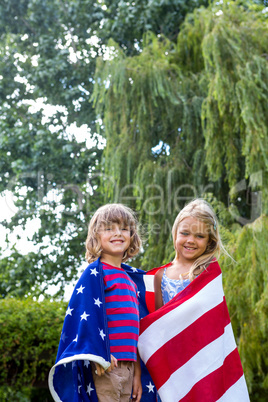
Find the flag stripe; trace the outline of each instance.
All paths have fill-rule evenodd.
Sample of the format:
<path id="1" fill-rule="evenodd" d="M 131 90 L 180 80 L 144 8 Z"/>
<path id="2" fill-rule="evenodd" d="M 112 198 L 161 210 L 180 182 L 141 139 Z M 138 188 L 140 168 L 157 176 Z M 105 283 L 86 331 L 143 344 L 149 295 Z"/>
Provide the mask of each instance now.
<path id="1" fill-rule="evenodd" d="M 236 401 L 243 402 L 250 402 L 249 396 L 248 394 L 247 387 L 244 375 L 242 375 L 238 381 L 231 387 L 227 390 L 221 398 L 216 401 L 219 402 L 238 402 Z"/>
<path id="2" fill-rule="evenodd" d="M 169 379 L 159 390 L 160 397 L 169 402 L 177 402 L 185 396 L 197 382 L 219 368 L 223 363 L 225 359 L 236 347 L 233 335 L 231 324 L 229 324 L 225 329 L 224 334 L 209 344 L 201 350 L 185 364 L 172 374 Z M 155 380 L 153 374 L 152 376 L 155 383 Z M 217 360 L 214 356 L 218 356 Z"/>
<path id="3" fill-rule="evenodd" d="M 224 301 L 203 315 L 190 326 L 168 341 L 151 356 L 147 363 L 147 368 L 153 371 L 154 366 L 162 366 L 161 377 L 158 377 L 155 383 L 156 387 L 159 388 L 166 382 L 171 375 L 191 358 L 202 348 L 223 334 L 224 327 L 230 323 L 229 316 L 222 314 L 222 310 L 227 308 L 225 300 Z M 171 355 L 174 357 L 168 362 L 170 363 L 166 365 L 167 357 Z M 195 342 L 189 342 L 189 339 L 195 335 Z"/>
<path id="4" fill-rule="evenodd" d="M 146 365 L 148 358 L 153 354 L 168 341 L 186 328 L 208 311 L 222 302 L 224 296 L 221 285 L 221 275 L 219 275 L 192 297 L 187 300 L 177 309 L 179 301 L 173 303 L 172 309 L 169 302 L 167 308 L 163 307 L 151 315 L 157 317 L 157 313 L 161 311 L 160 317 L 149 326 L 144 332 L 143 325 L 143 320 L 141 320 L 141 331 L 139 341 L 140 354 Z M 178 320 L 178 315 L 184 314 L 184 320 Z M 164 329 L 163 334 L 159 332 L 161 328 Z M 170 324 L 176 322 L 175 326 Z M 168 332 L 165 328 L 169 328 Z M 157 338 L 154 334 L 158 334 Z M 183 292 L 188 289 L 186 288 Z"/>
<path id="5" fill-rule="evenodd" d="M 199 276 L 192 282 L 181 292 L 176 296 L 162 308 L 154 312 L 154 314 L 147 316 L 145 321 L 141 321 L 141 335 L 155 320 L 165 316 L 168 312 L 177 308 L 177 306 L 186 302 L 200 292 L 206 286 L 211 282 L 218 278 L 217 283 L 222 283 L 222 277 L 220 268 L 216 266 L 216 269 L 211 272 L 203 272 L 203 279 Z M 204 290 L 203 293 L 207 293 Z M 221 293 L 223 294 L 223 290 Z"/>
<path id="6" fill-rule="evenodd" d="M 226 390 L 230 388 L 233 384 L 237 382 L 242 375 L 243 377 L 243 372 L 240 361 L 240 358 L 238 354 L 237 347 L 227 356 L 225 360 L 223 365 L 213 372 L 195 384 L 188 394 L 183 398 L 182 398 L 180 402 L 191 402 L 197 399 L 198 395 L 202 395 L 203 400 L 209 401 L 216 401 L 223 396 Z M 240 401 L 242 400 L 236 399 Z"/>

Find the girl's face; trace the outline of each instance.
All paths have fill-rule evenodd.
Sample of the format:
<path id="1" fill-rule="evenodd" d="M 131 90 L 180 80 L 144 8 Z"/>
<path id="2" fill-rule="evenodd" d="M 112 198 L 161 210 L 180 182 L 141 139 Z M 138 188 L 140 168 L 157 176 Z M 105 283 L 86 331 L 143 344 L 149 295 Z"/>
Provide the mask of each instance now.
<path id="1" fill-rule="evenodd" d="M 195 218 L 191 217 L 187 217 L 182 220 L 179 225 L 177 231 L 177 235 L 175 243 L 175 246 L 177 257 L 181 262 L 192 263 L 206 251 L 207 246 L 209 243 L 209 228 L 207 224 Z"/>
<path id="2" fill-rule="evenodd" d="M 101 258 L 107 260 L 107 259 L 120 258 L 122 259 L 125 252 L 130 246 L 130 240 L 131 236 L 130 232 L 130 228 L 124 224 L 113 223 L 106 224 L 101 226 L 98 232 L 102 249 Z"/>

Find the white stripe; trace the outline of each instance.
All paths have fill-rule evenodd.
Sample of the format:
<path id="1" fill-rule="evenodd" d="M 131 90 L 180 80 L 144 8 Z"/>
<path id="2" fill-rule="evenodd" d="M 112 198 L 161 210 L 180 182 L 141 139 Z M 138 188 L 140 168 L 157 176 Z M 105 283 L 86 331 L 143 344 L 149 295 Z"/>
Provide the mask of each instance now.
<path id="1" fill-rule="evenodd" d="M 222 366 L 225 358 L 236 348 L 236 344 L 234 338 L 231 323 L 225 327 L 224 334 L 203 348 L 185 364 L 173 373 L 163 386 L 159 390 L 159 394 L 161 398 L 162 402 L 177 402 L 185 396 L 190 391 L 193 386 L 203 378 L 217 369 Z"/>
<path id="2" fill-rule="evenodd" d="M 177 308 L 174 309 L 160 318 L 149 326 L 139 337 L 139 350 L 142 360 L 146 363 L 150 357 L 154 353 L 167 342 L 194 322 L 204 314 L 219 304 L 223 301 L 222 275 L 220 275 L 209 283 L 191 298 L 183 303 Z M 176 325 L 171 325 L 171 323 L 176 323 Z"/>
<path id="3" fill-rule="evenodd" d="M 221 398 L 216 401 L 219 402 L 238 402 L 236 401 L 243 402 L 250 402 L 249 396 L 245 379 L 244 375 L 242 375 L 238 381 L 231 387 L 229 388 Z"/>
<path id="4" fill-rule="evenodd" d="M 145 283 L 145 288 L 147 292 L 154 292 L 154 275 L 143 275 L 144 285 Z"/>

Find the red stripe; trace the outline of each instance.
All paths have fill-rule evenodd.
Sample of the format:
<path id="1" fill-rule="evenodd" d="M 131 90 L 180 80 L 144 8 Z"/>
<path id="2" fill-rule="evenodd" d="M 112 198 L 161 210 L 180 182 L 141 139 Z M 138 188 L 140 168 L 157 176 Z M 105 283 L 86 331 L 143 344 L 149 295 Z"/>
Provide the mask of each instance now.
<path id="1" fill-rule="evenodd" d="M 112 346 L 111 344 L 110 349 L 110 350 L 112 354 L 115 353 L 126 352 L 135 353 L 137 352 L 137 348 L 134 346 L 129 345 L 117 346 Z"/>
<path id="2" fill-rule="evenodd" d="M 110 340 L 125 339 L 131 339 L 138 340 L 138 334 L 125 332 L 123 333 L 115 333 L 109 334 L 109 338 Z"/>
<path id="3" fill-rule="evenodd" d="M 105 290 L 112 290 L 116 289 L 118 290 L 122 289 L 122 290 L 126 289 L 129 290 L 135 294 L 136 294 L 136 290 L 133 286 L 129 285 L 125 284 L 127 283 L 122 283 L 118 282 L 118 283 L 109 284 L 108 287 L 106 283 L 107 289 Z"/>
<path id="4" fill-rule="evenodd" d="M 190 299 L 194 296 L 209 283 L 221 274 L 221 269 L 216 261 L 211 263 L 208 268 L 204 271 L 182 291 L 166 304 L 158 310 L 142 319 L 140 325 L 141 330 L 139 331 L 141 335 L 152 323 L 156 321 L 167 313 L 173 310 L 186 301 Z"/>
<path id="5" fill-rule="evenodd" d="M 150 357 L 146 364 L 155 384 L 158 389 L 168 380 L 172 373 L 182 366 L 191 358 L 204 347 L 219 337 L 224 334 L 224 327 L 230 323 L 230 320 L 225 300 L 223 302 L 203 315 L 187 328 L 167 342 Z M 161 367 L 161 375 L 159 375 L 159 367 Z M 167 356 L 171 356 L 170 357 L 167 363 Z"/>
<path id="6" fill-rule="evenodd" d="M 148 291 L 146 288 L 145 295 L 145 302 L 149 313 L 151 313 L 155 311 L 155 296 L 154 291 Z M 160 269 L 165 268 L 173 264 L 172 263 L 172 262 L 169 263 L 160 267 L 154 268 L 147 272 L 145 276 L 149 275 L 154 276 Z"/>
<path id="7" fill-rule="evenodd" d="M 228 355 L 224 361 L 223 365 L 213 372 L 208 375 L 193 386 L 186 396 L 179 401 L 182 402 L 188 402 L 199 401 L 201 396 L 203 401 L 215 401 L 222 397 L 226 391 L 240 379 L 243 374 L 241 363 L 237 348 Z"/>
<path id="8" fill-rule="evenodd" d="M 132 283 L 135 288 L 135 284 L 134 283 L 127 273 L 125 271 L 123 272 L 113 273 L 111 274 L 104 272 L 104 276 L 106 281 L 110 281 L 119 280 L 117 279 L 121 278 L 125 280 L 126 280 L 126 278 Z"/>
<path id="9" fill-rule="evenodd" d="M 137 298 L 133 296 L 127 295 L 113 295 L 109 296 L 105 296 L 105 300 L 107 303 L 112 302 L 120 302 L 131 301 L 135 303 L 135 304 L 139 304 L 137 302 Z"/>
<path id="10" fill-rule="evenodd" d="M 108 327 L 118 327 L 127 326 L 139 328 L 139 321 L 131 320 L 123 320 L 117 321 L 117 320 L 115 321 L 109 321 L 108 323 Z"/>
<path id="11" fill-rule="evenodd" d="M 139 313 L 138 309 L 129 307 L 126 308 L 120 307 L 116 308 L 107 308 L 106 311 L 107 316 L 117 315 L 126 314 L 134 314 L 138 316 L 139 318 Z"/>
<path id="12" fill-rule="evenodd" d="M 155 296 L 154 292 L 150 292 L 148 290 L 145 294 L 145 300 L 146 306 L 148 310 L 149 313 L 151 313 L 155 311 Z"/>
<path id="13" fill-rule="evenodd" d="M 121 267 L 116 267 L 105 262 L 101 263 L 103 264 L 103 268 L 104 270 L 108 270 L 109 268 L 109 270 L 113 269 L 114 270 L 123 271 L 125 272 L 123 268 Z"/>

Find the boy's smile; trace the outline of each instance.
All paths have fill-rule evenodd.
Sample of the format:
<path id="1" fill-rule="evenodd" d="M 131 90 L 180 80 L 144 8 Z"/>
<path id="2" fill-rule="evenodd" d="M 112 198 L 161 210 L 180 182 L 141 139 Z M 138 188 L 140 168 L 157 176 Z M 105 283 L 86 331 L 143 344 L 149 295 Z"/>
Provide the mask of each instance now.
<path id="1" fill-rule="evenodd" d="M 100 229 L 99 234 L 100 242 L 102 250 L 101 256 L 101 260 L 114 265 L 117 260 L 122 259 L 125 252 L 130 246 L 130 231 L 129 227 L 123 224 L 112 223 L 106 226 L 103 225 Z"/>

